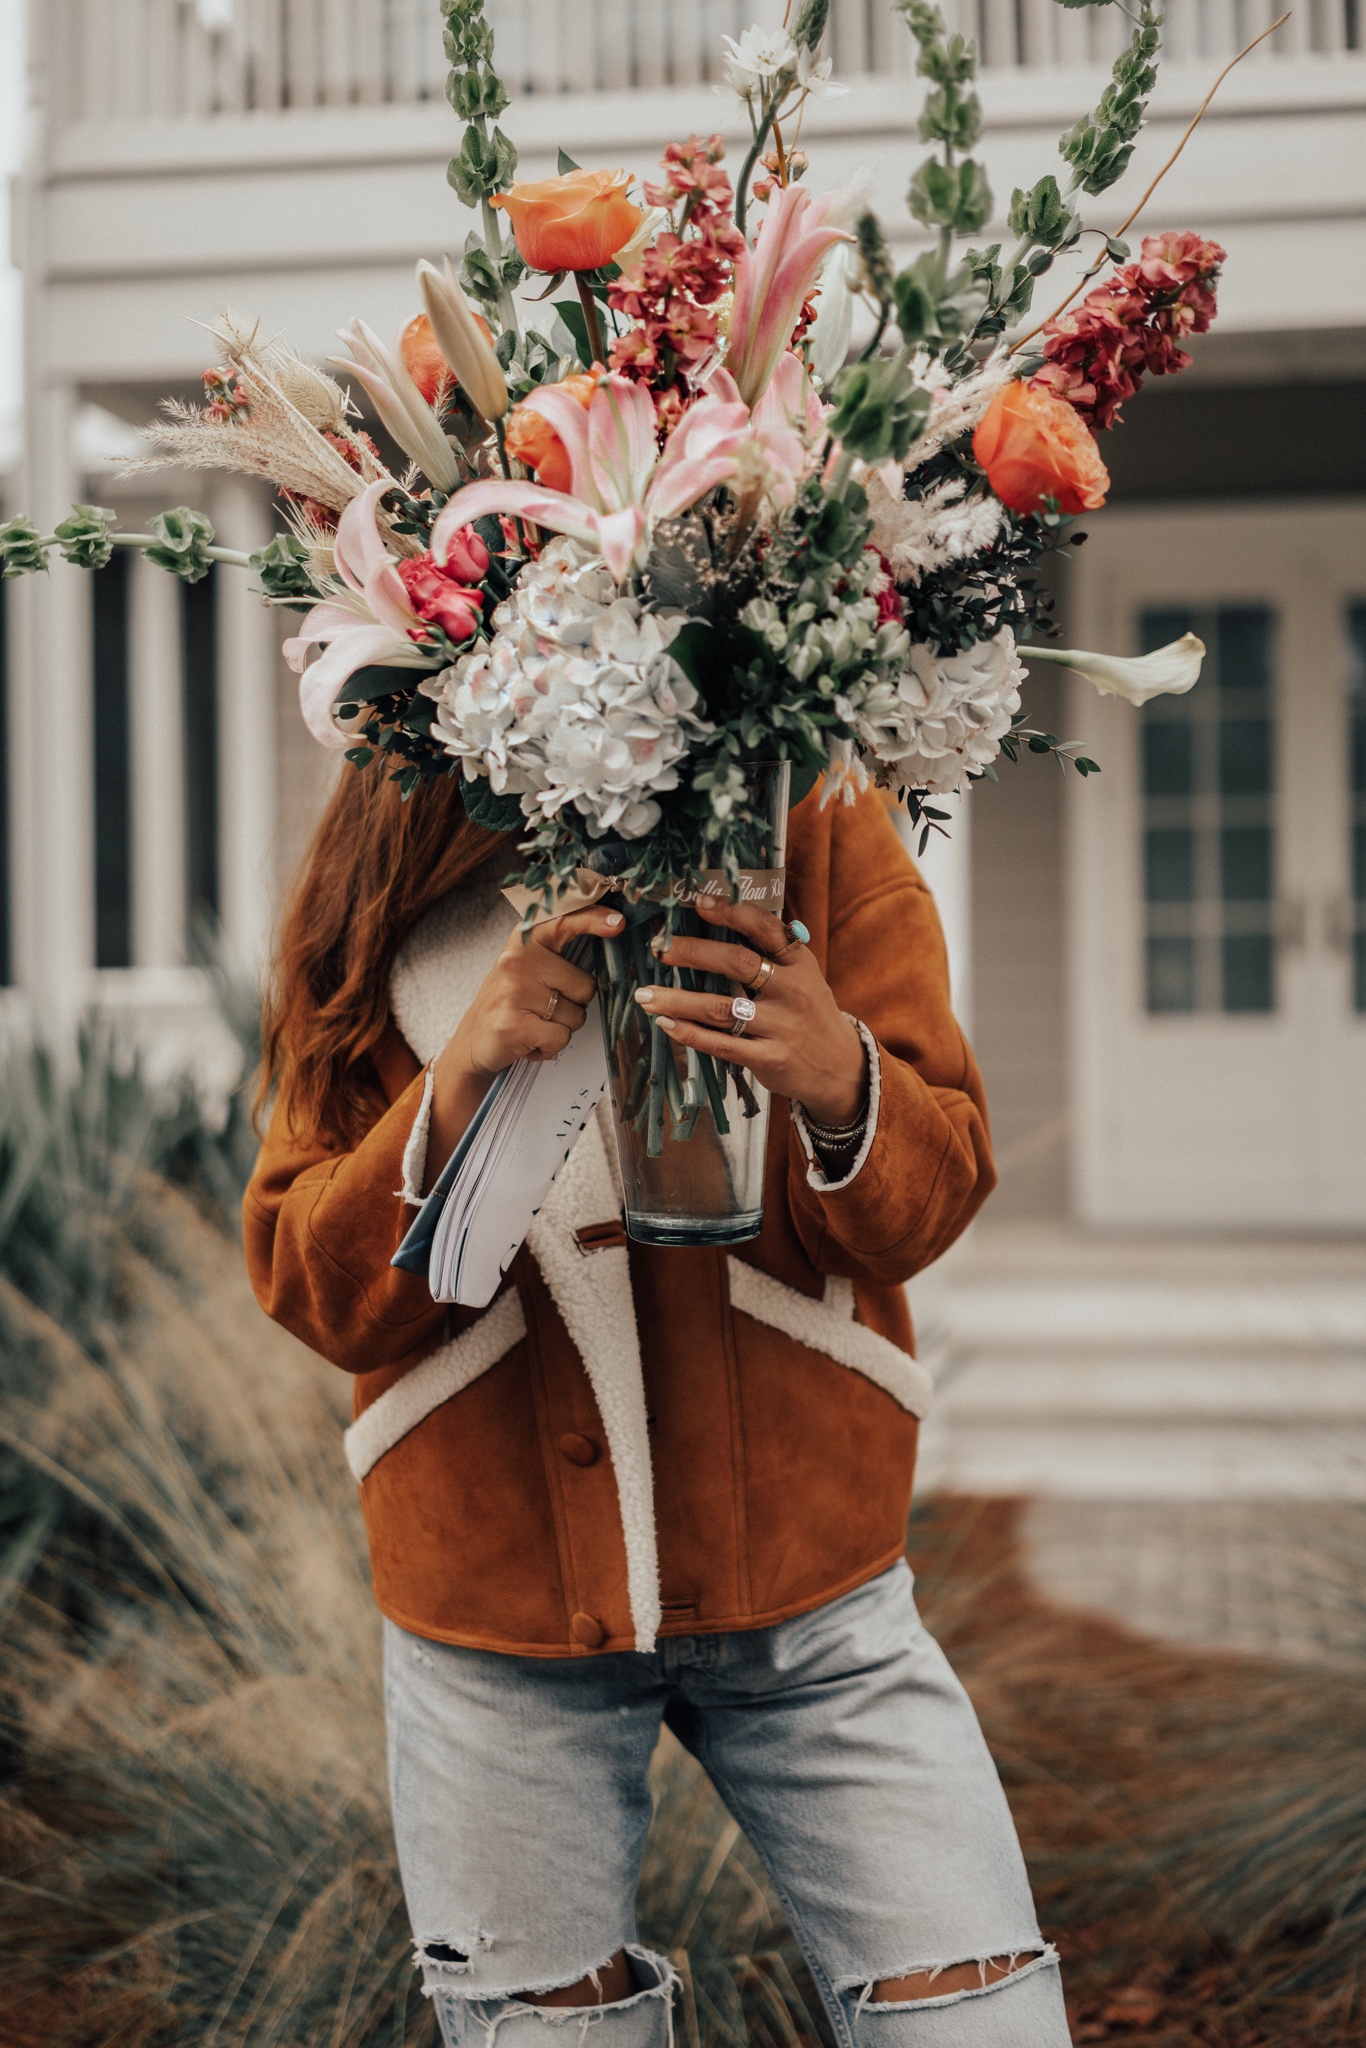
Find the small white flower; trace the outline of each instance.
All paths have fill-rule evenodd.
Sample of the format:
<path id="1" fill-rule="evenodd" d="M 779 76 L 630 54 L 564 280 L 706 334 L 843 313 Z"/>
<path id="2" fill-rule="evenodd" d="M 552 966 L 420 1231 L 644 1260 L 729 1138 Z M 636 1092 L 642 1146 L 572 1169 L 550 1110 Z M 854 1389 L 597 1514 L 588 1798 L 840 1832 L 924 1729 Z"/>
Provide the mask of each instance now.
<path id="1" fill-rule="evenodd" d="M 803 46 L 799 54 L 797 76 L 801 89 L 817 97 L 836 97 L 846 95 L 850 89 L 847 85 L 831 81 L 832 59 L 828 56 L 818 59 L 812 49 Z"/>
<path id="2" fill-rule="evenodd" d="M 724 71 L 726 85 L 745 103 L 758 100 L 767 86 L 777 79 L 796 77 L 802 57 L 810 56 L 805 52 L 799 53 L 792 38 L 785 29 L 752 26 L 743 32 L 738 42 L 728 36 L 722 37 L 727 49 Z"/>
<path id="3" fill-rule="evenodd" d="M 599 558 L 580 542 L 556 539 L 523 572 L 509 599 L 493 614 L 494 637 L 425 685 L 439 705 L 433 729 L 470 779 L 486 773 L 495 792 L 518 795 L 527 818 L 540 821 L 571 806 L 588 820 L 590 833 L 632 839 L 650 832 L 661 816 L 655 794 L 675 788 L 692 739 L 709 729 L 697 714 L 698 693 L 668 649 L 683 616 L 645 613 L 635 599 L 623 596 Z"/>
<path id="4" fill-rule="evenodd" d="M 907 667 L 899 677 L 874 685 L 858 704 L 838 699 L 839 714 L 856 729 L 861 747 L 880 784 L 924 790 L 936 795 L 956 793 L 995 759 L 1020 703 L 1019 687 L 1025 673 L 1011 631 L 1004 627 L 991 641 L 980 642 L 952 657 L 941 657 L 923 642 L 911 645 Z"/>

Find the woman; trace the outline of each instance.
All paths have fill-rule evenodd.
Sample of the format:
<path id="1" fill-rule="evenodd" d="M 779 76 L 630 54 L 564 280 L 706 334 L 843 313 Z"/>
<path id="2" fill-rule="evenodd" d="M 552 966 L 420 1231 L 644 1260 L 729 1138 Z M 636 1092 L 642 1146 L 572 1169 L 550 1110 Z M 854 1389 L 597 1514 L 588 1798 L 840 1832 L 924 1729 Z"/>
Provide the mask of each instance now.
<path id="1" fill-rule="evenodd" d="M 385 1637 L 392 1798 L 400 1862 L 422 1972 L 447 2044 L 540 2048 L 546 2027 L 578 2020 L 611 2048 L 664 2048 L 675 1973 L 635 1941 L 633 1905 L 650 1805 L 645 1772 L 664 1721 L 698 1758 L 766 1861 L 844 2048 L 1052 2048 L 1068 2040 L 1054 1952 L 1042 1941 L 1004 1797 L 967 1698 L 916 1617 L 903 1551 L 919 1416 L 928 1404 L 901 1285 L 957 1238 L 994 1183 L 980 1077 L 948 1007 L 945 955 L 934 908 L 878 798 L 791 813 L 787 916 L 713 903 L 705 915 L 745 941 L 675 940 L 672 963 L 736 974 L 756 991 L 742 1036 L 729 999 L 654 990 L 653 1009 L 675 1039 L 739 1060 L 774 1092 L 763 1232 L 735 1252 L 626 1245 L 609 1141 L 591 1121 L 488 1311 L 434 1305 L 424 1278 L 391 1267 L 396 1246 L 496 1072 L 526 1052 L 552 1058 L 583 1024 L 593 984 L 561 956 L 571 936 L 615 928 L 602 907 L 543 923 L 525 943 L 499 890 L 516 849 L 466 821 L 454 783 L 400 803 L 391 782 L 343 774 L 286 915 L 265 1036 L 264 1081 L 275 1107 L 244 1209 L 249 1268 L 266 1311 L 356 1379 L 348 1453 L 361 1487 Z"/>

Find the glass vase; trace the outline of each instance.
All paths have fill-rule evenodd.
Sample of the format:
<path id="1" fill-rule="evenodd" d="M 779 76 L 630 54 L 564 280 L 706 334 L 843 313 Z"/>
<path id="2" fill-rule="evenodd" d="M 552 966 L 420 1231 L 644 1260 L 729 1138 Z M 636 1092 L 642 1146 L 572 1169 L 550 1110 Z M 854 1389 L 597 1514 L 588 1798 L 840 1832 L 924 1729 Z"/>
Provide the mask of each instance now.
<path id="1" fill-rule="evenodd" d="M 639 1242 L 678 1246 L 723 1245 L 752 1239 L 761 1231 L 770 1100 L 768 1092 L 741 1067 L 677 1045 L 634 999 L 635 990 L 646 983 L 732 997 L 740 986 L 726 977 L 672 968 L 655 956 L 650 942 L 666 933 L 744 944 L 738 934 L 702 922 L 682 886 L 669 903 L 614 901 L 628 918 L 624 936 L 599 944 L 597 974 L 609 1078 L 608 1089 L 624 1193 L 627 1230 Z M 752 809 L 760 821 L 742 861 L 742 888 L 748 898 L 770 895 L 780 912 L 791 764 L 767 762 L 745 764 Z M 708 892 L 730 898 L 732 886 L 719 871 L 703 870 Z"/>

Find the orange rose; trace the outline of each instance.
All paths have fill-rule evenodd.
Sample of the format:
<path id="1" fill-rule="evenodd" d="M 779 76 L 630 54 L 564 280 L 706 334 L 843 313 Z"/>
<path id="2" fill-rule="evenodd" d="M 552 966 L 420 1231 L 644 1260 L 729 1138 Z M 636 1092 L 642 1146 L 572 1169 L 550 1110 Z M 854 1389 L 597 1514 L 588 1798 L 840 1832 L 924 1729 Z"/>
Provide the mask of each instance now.
<path id="1" fill-rule="evenodd" d="M 509 212 L 518 249 L 531 269 L 544 272 L 599 269 L 633 238 L 643 220 L 643 212 L 626 198 L 627 171 L 575 171 L 547 180 L 517 183 L 509 193 L 495 195 L 490 203 Z"/>
<path id="2" fill-rule="evenodd" d="M 1072 514 L 1101 508 L 1111 483 L 1094 438 L 1072 406 L 1047 390 L 1013 380 L 996 395 L 973 435 L 973 453 L 985 472 L 992 491 L 1009 508 L 1020 513 L 1037 512 L 1045 498 L 1053 499 L 1062 513 Z"/>
<path id="3" fill-rule="evenodd" d="M 444 384 L 453 377 L 438 345 L 428 316 L 424 313 L 414 317 L 405 328 L 401 338 L 400 349 L 404 363 L 425 402 L 434 407 Z M 476 313 L 475 318 L 486 339 L 492 341 L 491 330 L 481 316 Z"/>
<path id="4" fill-rule="evenodd" d="M 569 456 L 561 439 L 547 420 L 523 402 L 512 410 L 506 426 L 505 445 L 508 453 L 534 472 L 542 484 L 551 489 L 569 493 L 573 482 Z M 590 405 L 602 373 L 599 365 L 593 373 L 575 373 L 563 379 L 557 387 L 573 398 L 586 410 Z"/>

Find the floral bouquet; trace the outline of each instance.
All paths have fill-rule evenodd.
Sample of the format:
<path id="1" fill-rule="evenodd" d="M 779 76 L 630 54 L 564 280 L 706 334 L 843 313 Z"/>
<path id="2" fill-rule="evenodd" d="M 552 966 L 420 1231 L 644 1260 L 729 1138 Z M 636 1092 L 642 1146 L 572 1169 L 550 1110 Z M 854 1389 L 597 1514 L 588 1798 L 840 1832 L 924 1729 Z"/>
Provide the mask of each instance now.
<path id="1" fill-rule="evenodd" d="M 822 48 L 829 0 L 802 0 L 785 27 L 727 39 L 726 81 L 748 114 L 752 140 L 733 182 L 718 135 L 668 144 L 653 182 L 561 161 L 558 177 L 519 183 L 483 0 L 442 0 L 451 103 L 467 123 L 449 182 L 481 219 L 458 261 L 417 267 L 422 308 L 387 345 L 359 319 L 343 334 L 342 382 L 227 317 L 202 408 L 168 404 L 147 462 L 225 467 L 266 477 L 277 489 L 283 530 L 250 559 L 216 547 L 208 521 L 183 507 L 126 536 L 102 508 L 80 507 L 48 537 L 20 519 L 0 529 L 5 574 L 44 567 L 49 549 L 94 568 L 123 543 L 192 581 L 216 559 L 251 567 L 268 602 L 305 612 L 287 648 L 309 730 L 363 773 L 392 776 L 407 799 L 435 777 L 457 777 L 471 818 L 519 837 L 527 916 L 610 892 L 627 913 L 626 937 L 603 946 L 601 1001 L 625 1164 L 663 1214 L 671 1171 L 687 1217 L 712 1216 L 722 1236 L 756 1229 L 764 1101 L 740 1069 L 673 1047 L 630 998 L 639 982 L 666 975 L 647 943 L 654 923 L 687 929 L 699 890 L 780 899 L 786 809 L 824 779 L 822 802 L 870 784 L 900 793 L 923 837 L 947 821 L 933 799 L 966 788 L 1027 748 L 1094 773 L 1077 744 L 1027 726 L 1020 696 L 1026 660 L 1063 663 L 1134 702 L 1195 683 L 1203 649 L 1192 636 L 1136 661 L 1053 648 L 1042 564 L 1082 538 L 1074 519 L 1103 505 L 1109 481 L 1096 442 L 1146 375 L 1172 374 L 1190 361 L 1179 344 L 1210 325 L 1223 250 L 1191 232 L 1148 237 L 1139 249 L 1083 223 L 1081 208 L 1125 171 L 1155 78 L 1160 19 L 1146 0 L 1100 104 L 1059 141 L 1065 171 L 1011 196 L 1008 245 L 969 246 L 994 209 L 977 141 L 976 53 L 927 0 L 897 0 L 928 88 L 918 132 L 934 148 L 909 185 L 924 250 L 899 271 L 862 189 L 815 194 L 797 140 L 806 99 L 839 91 Z M 1062 308 L 1024 333 L 1038 279 L 1090 234 L 1097 258 Z M 665 1141 L 701 1135 L 705 1146 L 667 1168 Z M 392 445 L 386 456 L 360 424 L 359 395 Z"/>

